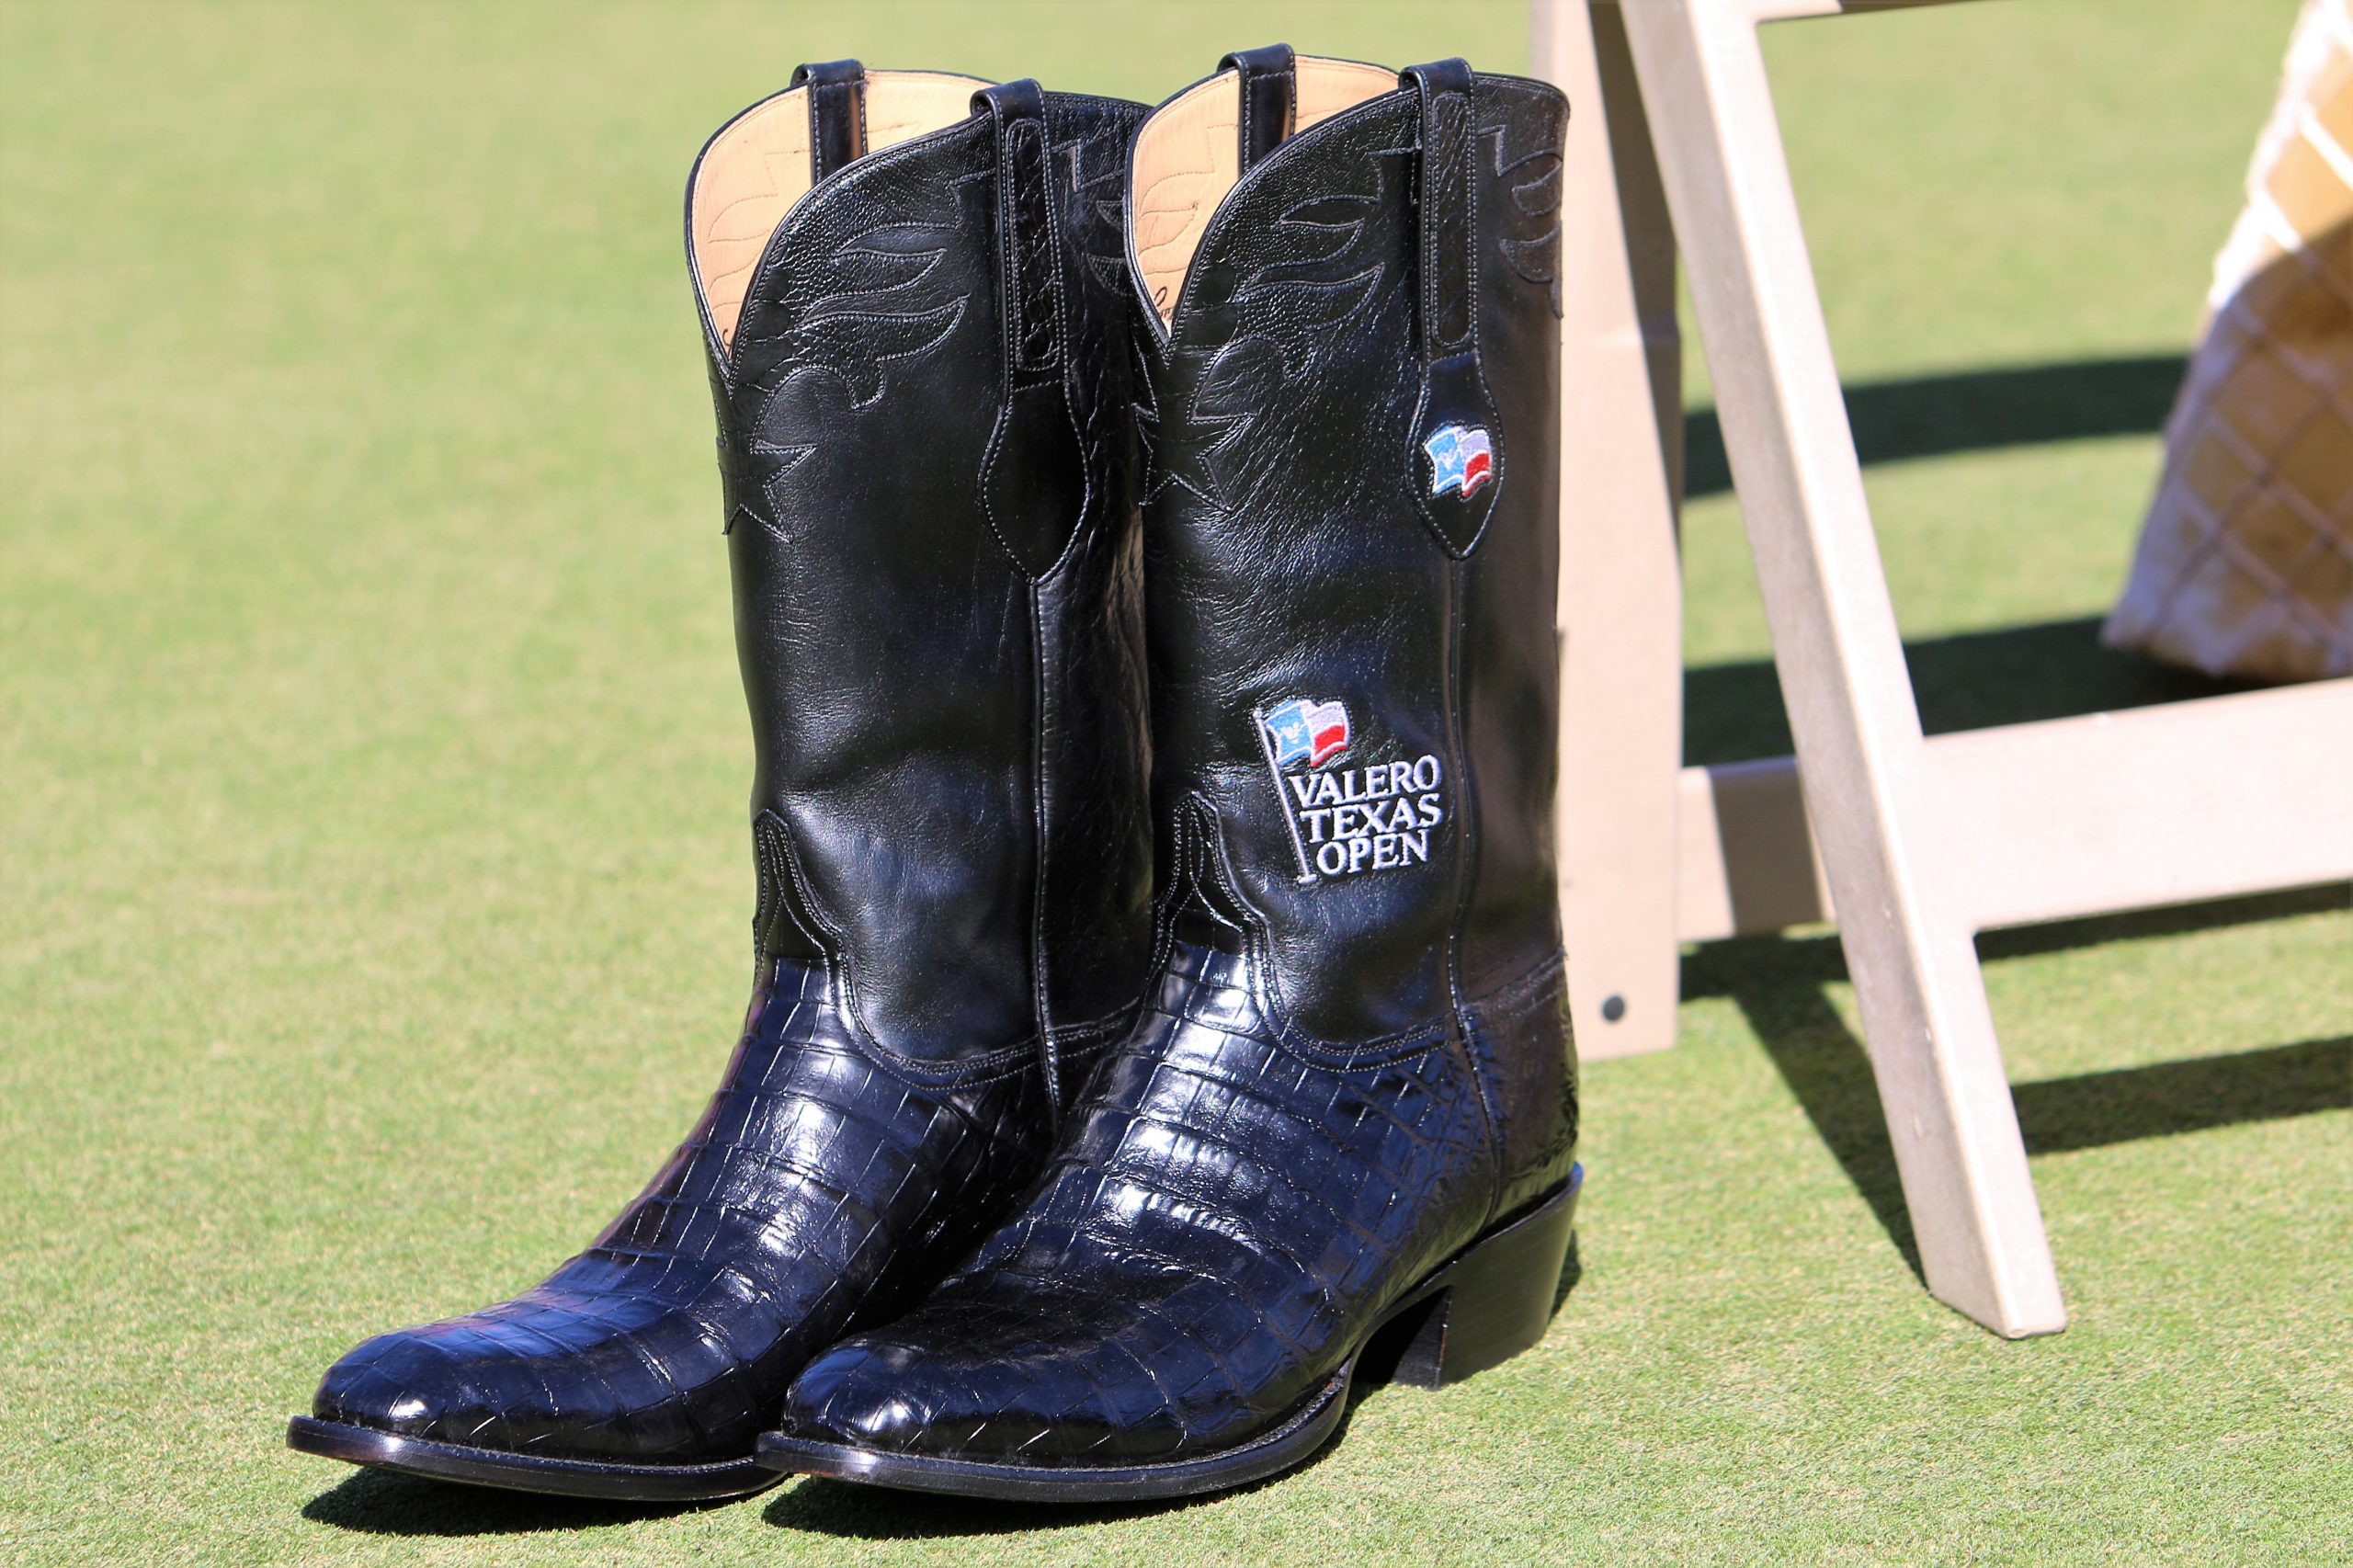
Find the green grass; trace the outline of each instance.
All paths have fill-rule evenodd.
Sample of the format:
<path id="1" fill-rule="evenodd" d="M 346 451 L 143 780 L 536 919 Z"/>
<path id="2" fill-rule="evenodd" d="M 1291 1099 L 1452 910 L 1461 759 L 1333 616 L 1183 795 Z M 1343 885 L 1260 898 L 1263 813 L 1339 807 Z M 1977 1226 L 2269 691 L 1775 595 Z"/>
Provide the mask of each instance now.
<path id="1" fill-rule="evenodd" d="M 541 1504 L 346 1471 L 279 1446 L 320 1369 L 362 1334 L 475 1305 L 534 1279 L 610 1216 L 688 1123 L 724 1057 L 745 982 L 747 767 L 699 349 L 678 256 L 677 191 L 702 135 L 803 59 L 852 54 L 1156 97 L 1265 39 L 1396 62 L 1457 51 L 1509 69 L 1526 60 L 1518 5 L 381 6 L 15 4 L 0 26 L 0 1561 L 32 1562 L 814 1562 L 2342 1561 L 2353 1547 L 2353 928 L 2341 891 L 1992 939 L 1986 971 L 2074 1325 L 2060 1338 L 1999 1343 L 1920 1289 L 1835 941 L 1818 932 L 1722 946 L 1690 959 L 1678 1051 L 1590 1069 L 1582 1279 L 1540 1349 L 1445 1393 L 1377 1392 L 1323 1460 L 1281 1483 L 1188 1507 L 1086 1515 L 981 1508 L 802 1483 L 739 1506 L 669 1515 Z M 2290 0 L 2051 0 L 1780 28 L 1769 47 L 1836 347 L 1854 384 L 2183 352 L 2287 31 Z M 1884 441 L 1870 489 L 1932 724 L 1972 723 L 2201 689 L 2088 646 L 2123 569 L 2158 456 L 2145 420 L 2120 433 L 1968 452 L 2007 394 L 1936 393 Z M 1734 504 L 1719 493 L 1688 512 L 1693 754 L 1728 756 L 1777 744 L 1779 720 Z"/>

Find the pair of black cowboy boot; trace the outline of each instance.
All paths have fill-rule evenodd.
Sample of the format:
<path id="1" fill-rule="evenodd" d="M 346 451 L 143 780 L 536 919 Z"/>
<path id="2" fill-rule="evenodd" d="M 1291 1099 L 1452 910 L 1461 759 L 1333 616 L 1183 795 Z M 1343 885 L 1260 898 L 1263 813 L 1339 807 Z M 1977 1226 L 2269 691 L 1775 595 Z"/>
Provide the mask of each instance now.
<path id="1" fill-rule="evenodd" d="M 330 1369 L 292 1445 L 347 1460 L 506 1487 L 644 1500 L 727 1496 L 797 1471 L 976 1495 L 1094 1500 L 1176 1495 L 1239 1484 L 1300 1462 L 1331 1434 L 1367 1344 L 1393 1329 L 1406 1380 L 1450 1381 L 1533 1344 L 1552 1308 L 1577 1191 L 1575 1069 L 1565 1022 L 1550 830 L 1556 723 L 1557 216 L 1565 105 L 1552 87 L 1442 62 L 1397 73 L 1274 49 L 1248 51 L 1159 108 L 949 75 L 813 65 L 714 135 L 690 178 L 687 236 L 718 409 L 739 648 L 756 732 L 756 973 L 743 1036 L 710 1108 L 654 1182 L 590 1248 L 514 1301 L 366 1342 Z"/>

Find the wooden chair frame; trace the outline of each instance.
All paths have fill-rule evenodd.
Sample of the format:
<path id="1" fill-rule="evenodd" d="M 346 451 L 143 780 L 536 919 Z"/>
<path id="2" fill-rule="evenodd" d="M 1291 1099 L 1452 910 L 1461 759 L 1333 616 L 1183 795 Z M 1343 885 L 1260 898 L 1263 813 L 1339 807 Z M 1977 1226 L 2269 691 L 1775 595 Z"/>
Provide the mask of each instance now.
<path id="1" fill-rule="evenodd" d="M 1930 0 L 1531 0 L 1537 68 L 1570 96 L 1563 240 L 1562 904 L 1578 1044 L 1588 1058 L 1666 1048 L 1674 1042 L 1679 946 L 1847 915 L 1838 926 L 1927 1284 L 1935 1296 L 2005 1337 L 2057 1332 L 2066 1318 L 1973 946 L 1987 928 L 2353 879 L 2353 679 L 1925 738 L 1922 733 L 1758 44 L 1760 24 Z M 1706 768 L 1681 766 L 1680 385 L 1674 286 L 1679 241 L 1762 594 L 1797 756 Z"/>

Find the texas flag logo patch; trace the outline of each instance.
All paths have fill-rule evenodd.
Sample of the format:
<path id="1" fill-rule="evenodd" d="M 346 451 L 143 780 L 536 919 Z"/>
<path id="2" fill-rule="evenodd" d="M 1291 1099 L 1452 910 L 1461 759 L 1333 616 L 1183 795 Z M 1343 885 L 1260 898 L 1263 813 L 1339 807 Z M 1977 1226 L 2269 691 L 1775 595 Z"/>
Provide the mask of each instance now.
<path id="1" fill-rule="evenodd" d="M 1493 476 L 1494 463 L 1493 445 L 1488 430 L 1480 426 L 1451 425 L 1441 427 L 1423 444 L 1432 464 L 1431 495 L 1435 497 L 1452 492 L 1466 499 Z"/>
<path id="2" fill-rule="evenodd" d="M 1264 714 L 1260 721 L 1273 747 L 1275 765 L 1279 770 L 1303 762 L 1313 767 L 1321 768 L 1347 751 L 1351 736 L 1346 705 L 1336 700 L 1318 703 L 1309 699 L 1292 699 Z"/>

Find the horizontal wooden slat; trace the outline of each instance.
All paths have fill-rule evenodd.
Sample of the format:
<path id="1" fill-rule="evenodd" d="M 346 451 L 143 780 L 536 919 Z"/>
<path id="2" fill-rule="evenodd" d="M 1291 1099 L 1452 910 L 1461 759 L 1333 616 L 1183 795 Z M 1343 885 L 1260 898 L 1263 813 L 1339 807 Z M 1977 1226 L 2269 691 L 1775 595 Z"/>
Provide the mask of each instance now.
<path id="1" fill-rule="evenodd" d="M 1678 780 L 1679 808 L 1677 926 L 1685 941 L 1706 941 L 1829 920 L 1832 904 L 1811 834 L 1793 758 L 1785 756 L 1716 767 L 1685 767 Z"/>
<path id="2" fill-rule="evenodd" d="M 1936 849 L 1949 892 L 1977 929 L 2201 900 L 2353 878 L 2353 680 L 2337 680 L 2087 717 L 1940 736 L 1930 740 L 1927 781 L 1947 830 Z"/>
<path id="3" fill-rule="evenodd" d="M 1977 930 L 2353 880 L 2353 680 L 2339 680 L 2136 710 L 1941 735 L 1926 740 L 1922 778 L 1939 828 L 1929 849 L 1934 883 Z M 1678 933 L 1688 941 L 1770 931 L 1833 917 L 1790 757 L 1684 771 L 1679 781 Z"/>

